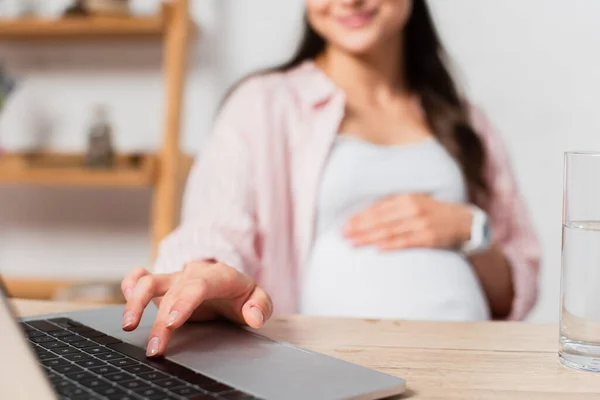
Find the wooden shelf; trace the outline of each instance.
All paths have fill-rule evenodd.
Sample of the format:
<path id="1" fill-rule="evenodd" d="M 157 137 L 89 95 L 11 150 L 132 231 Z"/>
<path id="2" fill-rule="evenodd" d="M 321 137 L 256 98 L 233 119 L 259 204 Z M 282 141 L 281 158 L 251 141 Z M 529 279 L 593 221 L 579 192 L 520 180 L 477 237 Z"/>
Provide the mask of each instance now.
<path id="1" fill-rule="evenodd" d="M 153 17 L 68 17 L 56 20 L 30 19 L 0 20 L 0 40 L 46 40 L 69 39 L 73 40 L 82 39 L 141 38 L 153 38 L 158 39 L 163 35 L 166 26 L 164 14 Z"/>
<path id="2" fill-rule="evenodd" d="M 0 155 L 0 184 L 34 184 L 50 186 L 113 187 L 146 187 L 155 184 L 156 161 L 157 157 L 153 155 L 120 155 L 116 157 L 115 164 L 111 169 L 89 168 L 84 165 L 84 156 L 75 154 L 42 154 L 38 155 L 9 153 Z"/>

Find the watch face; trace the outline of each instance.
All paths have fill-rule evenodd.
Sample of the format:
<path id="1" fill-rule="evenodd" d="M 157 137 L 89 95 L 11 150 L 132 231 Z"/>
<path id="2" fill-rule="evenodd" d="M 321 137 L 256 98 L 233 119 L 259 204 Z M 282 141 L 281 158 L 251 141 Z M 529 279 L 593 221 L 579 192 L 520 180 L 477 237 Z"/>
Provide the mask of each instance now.
<path id="1" fill-rule="evenodd" d="M 483 239 L 484 243 L 489 243 L 491 239 L 491 232 L 489 220 L 486 218 L 483 225 Z"/>

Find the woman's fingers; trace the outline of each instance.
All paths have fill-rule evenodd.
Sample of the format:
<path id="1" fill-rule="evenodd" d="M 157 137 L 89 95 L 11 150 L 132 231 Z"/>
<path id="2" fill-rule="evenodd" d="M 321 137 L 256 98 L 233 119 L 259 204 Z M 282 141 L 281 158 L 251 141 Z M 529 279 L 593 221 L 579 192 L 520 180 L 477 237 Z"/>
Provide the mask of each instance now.
<path id="1" fill-rule="evenodd" d="M 377 231 L 391 224 L 397 223 L 406 219 L 419 216 L 422 212 L 423 204 L 425 201 L 426 197 L 421 195 L 399 195 L 384 200 L 374 205 L 353 217 L 344 228 L 344 232 L 348 238 L 354 238 Z"/>
<path id="2" fill-rule="evenodd" d="M 195 281 L 185 282 L 180 281 L 173 286 L 166 294 L 161 302 L 156 319 L 151 330 L 146 353 L 150 357 L 160 356 L 163 355 L 172 336 L 174 330 L 184 324 L 204 300 L 204 292 Z"/>
<path id="3" fill-rule="evenodd" d="M 147 355 L 153 357 L 163 355 L 172 336 L 174 330 L 184 324 L 207 297 L 227 299 L 233 294 L 240 292 L 240 287 L 237 277 L 238 272 L 232 268 L 218 263 L 207 263 L 200 262 L 186 264 L 178 279 L 173 282 L 160 304 L 157 316 L 151 330 L 147 350 Z"/>
<path id="4" fill-rule="evenodd" d="M 122 324 L 124 330 L 130 331 L 137 328 L 144 310 L 153 299 L 164 295 L 169 289 L 175 279 L 175 274 L 158 274 L 156 275 L 146 275 L 140 278 L 131 294 L 124 311 Z"/>
<path id="5" fill-rule="evenodd" d="M 171 339 L 174 330 L 183 325 L 192 315 L 196 315 L 201 307 L 206 309 L 208 316 L 214 311 L 213 315 L 218 314 L 238 323 L 246 324 L 254 328 L 260 328 L 272 316 L 273 306 L 270 297 L 247 276 L 230 267 L 220 264 L 190 264 L 173 284 L 161 301 L 157 317 L 151 331 L 147 349 L 148 356 L 160 356 L 164 353 Z"/>
<path id="6" fill-rule="evenodd" d="M 251 327 L 257 329 L 263 326 L 273 313 L 273 306 L 272 301 L 268 294 L 264 290 L 257 286 L 249 298 L 244 304 L 240 311 L 246 324 Z"/>
<path id="7" fill-rule="evenodd" d="M 145 276 L 150 275 L 150 272 L 145 269 L 140 267 L 141 268 L 136 268 L 129 273 L 123 280 L 121 284 L 121 289 L 124 297 L 127 302 L 132 293 L 139 279 Z"/>
<path id="8" fill-rule="evenodd" d="M 164 305 L 161 309 L 156 321 L 158 326 L 172 329 L 176 329 L 185 323 L 206 298 L 206 293 L 205 284 L 193 280 L 192 282 L 183 284 L 179 287 L 174 287 L 168 294 L 163 301 Z"/>
<path id="9" fill-rule="evenodd" d="M 403 234 L 381 241 L 377 245 L 381 250 L 386 251 L 397 250 L 411 248 L 431 248 L 436 247 L 436 239 L 434 233 L 428 230 L 417 230 L 419 231 L 410 232 Z"/>
<path id="10" fill-rule="evenodd" d="M 359 235 L 350 238 L 354 246 L 363 246 L 377 244 L 389 241 L 396 238 L 410 234 L 417 233 L 427 228 L 427 219 L 419 217 L 401 220 L 395 221 L 375 227 L 371 230 Z"/>

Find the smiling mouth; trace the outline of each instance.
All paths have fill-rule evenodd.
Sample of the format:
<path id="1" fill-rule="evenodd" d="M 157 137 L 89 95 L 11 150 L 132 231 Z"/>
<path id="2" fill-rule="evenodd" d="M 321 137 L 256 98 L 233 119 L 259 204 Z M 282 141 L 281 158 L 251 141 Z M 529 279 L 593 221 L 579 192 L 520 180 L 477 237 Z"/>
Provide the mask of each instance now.
<path id="1" fill-rule="evenodd" d="M 342 17 L 337 17 L 336 20 L 343 26 L 348 29 L 358 29 L 363 27 L 369 24 L 374 18 L 377 13 L 376 9 L 371 11 L 365 11 Z"/>

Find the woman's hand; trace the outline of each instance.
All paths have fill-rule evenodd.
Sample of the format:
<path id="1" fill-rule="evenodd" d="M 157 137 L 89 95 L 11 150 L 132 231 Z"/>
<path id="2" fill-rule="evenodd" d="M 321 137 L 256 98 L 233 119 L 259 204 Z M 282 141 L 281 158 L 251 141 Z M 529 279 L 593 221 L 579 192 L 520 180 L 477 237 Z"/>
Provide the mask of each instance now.
<path id="1" fill-rule="evenodd" d="M 147 352 L 148 356 L 158 356 L 163 354 L 174 331 L 188 321 L 201 321 L 214 319 L 221 316 L 238 323 L 248 325 L 254 328 L 259 328 L 271 317 L 273 307 L 271 300 L 267 293 L 257 286 L 251 278 L 235 269 L 220 263 L 194 262 L 186 265 L 183 271 L 169 274 L 152 274 L 143 268 L 135 269 L 123 281 L 121 287 L 127 302 L 123 316 L 123 330 L 131 331 L 137 328 L 145 308 L 153 300 L 157 301 L 158 313 L 151 331 Z"/>
<path id="2" fill-rule="evenodd" d="M 394 250 L 419 247 L 432 248 L 451 248 L 456 247 L 469 240 L 472 220 L 472 215 L 467 205 L 439 202 L 426 195 L 411 194 L 409 195 L 397 195 L 384 199 L 354 217 L 349 221 L 344 230 L 345 235 L 356 246 L 374 245 L 383 250 Z"/>

